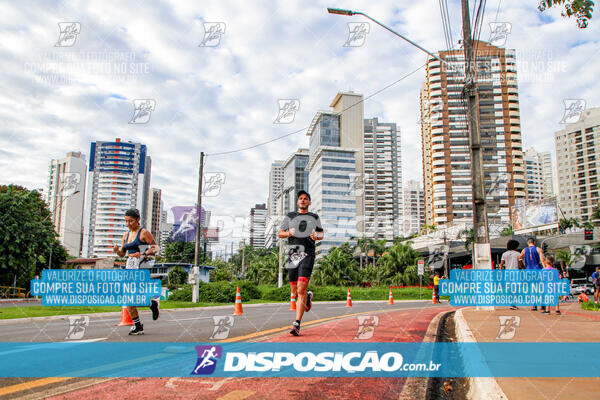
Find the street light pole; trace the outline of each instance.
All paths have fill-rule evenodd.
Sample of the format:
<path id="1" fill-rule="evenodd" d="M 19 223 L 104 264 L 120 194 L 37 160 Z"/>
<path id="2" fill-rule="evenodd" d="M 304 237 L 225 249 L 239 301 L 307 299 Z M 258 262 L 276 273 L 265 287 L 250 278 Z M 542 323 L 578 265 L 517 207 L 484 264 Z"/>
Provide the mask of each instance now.
<path id="1" fill-rule="evenodd" d="M 202 195 L 203 175 L 204 154 L 202 151 L 200 154 L 199 176 L 197 200 L 197 219 L 195 237 L 195 253 L 194 258 L 193 279 L 192 302 L 196 303 L 198 302 L 199 280 L 199 258 L 202 223 L 201 218 Z"/>

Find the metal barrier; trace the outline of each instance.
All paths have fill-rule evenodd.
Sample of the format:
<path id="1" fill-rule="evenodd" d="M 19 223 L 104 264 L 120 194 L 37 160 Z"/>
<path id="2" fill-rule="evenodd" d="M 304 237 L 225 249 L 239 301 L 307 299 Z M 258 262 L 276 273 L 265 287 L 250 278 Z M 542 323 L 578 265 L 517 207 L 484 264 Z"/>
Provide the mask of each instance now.
<path id="1" fill-rule="evenodd" d="M 0 298 L 26 298 L 25 289 L 23 288 L 7 286 L 0 286 Z"/>

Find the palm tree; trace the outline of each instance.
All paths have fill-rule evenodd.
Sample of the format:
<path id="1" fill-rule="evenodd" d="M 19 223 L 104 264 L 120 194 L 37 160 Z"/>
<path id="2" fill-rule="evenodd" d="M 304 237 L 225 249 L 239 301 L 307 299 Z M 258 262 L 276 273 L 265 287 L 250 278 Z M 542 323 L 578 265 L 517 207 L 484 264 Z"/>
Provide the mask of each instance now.
<path id="1" fill-rule="evenodd" d="M 360 250 L 360 269 L 364 268 L 363 267 L 363 254 L 368 252 L 369 246 L 370 243 L 368 238 L 367 240 L 366 236 L 364 236 L 362 238 L 358 238 L 352 235 L 351 240 L 356 240 L 356 244 L 353 249 L 359 248 Z"/>
<path id="2" fill-rule="evenodd" d="M 387 243 L 386 239 L 381 239 L 379 240 L 371 240 L 370 244 L 371 248 L 373 251 L 373 267 L 375 267 L 377 257 L 382 255 L 386 251 L 386 247 Z"/>
<path id="3" fill-rule="evenodd" d="M 566 271 L 565 266 L 567 269 L 576 261 L 577 257 L 568 250 L 559 250 L 556 250 L 555 259 L 561 262 L 561 268 L 563 272 Z"/>
<path id="4" fill-rule="evenodd" d="M 503 228 L 501 232 L 500 233 L 501 236 L 513 236 L 514 234 L 513 227 L 510 225 L 506 226 L 508 227 Z"/>
<path id="5" fill-rule="evenodd" d="M 574 227 L 580 227 L 580 223 L 578 219 L 576 218 L 564 218 L 559 220 L 559 229 L 562 234 L 564 234 L 567 229 L 570 229 Z"/>
<path id="6" fill-rule="evenodd" d="M 430 225 L 423 225 L 422 229 L 421 230 L 421 234 L 426 234 L 435 232 L 437 229 L 436 225 L 432 224 Z"/>
<path id="7" fill-rule="evenodd" d="M 389 247 L 384 255 L 379 260 L 377 264 L 378 266 L 376 273 L 379 283 L 401 283 L 399 282 L 392 282 L 394 278 L 398 279 L 400 275 L 398 274 L 404 274 L 408 266 L 416 265 L 417 260 L 419 257 L 419 253 L 406 244 L 400 244 Z"/>
<path id="8" fill-rule="evenodd" d="M 324 256 L 318 261 L 318 265 L 313 276 L 313 282 L 318 285 L 345 285 L 354 283 L 360 281 L 360 274 L 356 261 L 352 258 L 352 254 L 346 249 L 342 248 L 343 245 L 339 247 L 333 247 L 328 254 Z"/>

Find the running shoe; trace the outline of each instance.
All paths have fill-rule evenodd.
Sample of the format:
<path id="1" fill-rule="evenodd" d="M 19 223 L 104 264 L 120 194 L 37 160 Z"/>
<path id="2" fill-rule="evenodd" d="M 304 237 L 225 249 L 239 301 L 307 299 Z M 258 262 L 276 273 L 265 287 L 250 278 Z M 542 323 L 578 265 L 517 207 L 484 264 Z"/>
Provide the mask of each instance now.
<path id="1" fill-rule="evenodd" d="M 294 321 L 292 328 L 291 332 L 289 333 L 295 336 L 299 336 L 300 326 L 300 325 L 298 322 Z"/>
<path id="2" fill-rule="evenodd" d="M 531 311 L 537 311 L 537 306 L 533 306 L 535 307 L 532 307 Z"/>
<path id="3" fill-rule="evenodd" d="M 139 326 L 137 323 L 134 327 L 132 327 L 129 333 L 129 335 L 144 335 L 143 326 L 140 322 Z"/>
<path id="4" fill-rule="evenodd" d="M 152 316 L 153 320 L 157 320 L 159 316 L 159 301 L 156 299 L 151 299 L 151 301 L 150 308 L 152 312 Z"/>
<path id="5" fill-rule="evenodd" d="M 542 314 L 550 314 L 550 311 L 546 310 L 541 311 Z"/>
<path id="6" fill-rule="evenodd" d="M 561 315 L 562 315 L 561 311 L 559 309 L 558 311 L 557 309 L 556 314 Z"/>
<path id="7" fill-rule="evenodd" d="M 311 310 L 312 304 L 313 293 L 312 291 L 308 291 L 307 294 L 307 298 L 305 312 L 307 312 Z"/>
<path id="8" fill-rule="evenodd" d="M 516 306 L 510 306 L 510 309 L 513 310 L 517 310 L 520 309 Z"/>

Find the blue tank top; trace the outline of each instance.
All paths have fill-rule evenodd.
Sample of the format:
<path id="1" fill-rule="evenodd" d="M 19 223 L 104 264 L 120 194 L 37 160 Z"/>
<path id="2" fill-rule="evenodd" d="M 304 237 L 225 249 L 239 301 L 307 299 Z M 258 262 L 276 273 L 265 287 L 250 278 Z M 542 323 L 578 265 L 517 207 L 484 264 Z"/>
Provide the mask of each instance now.
<path id="1" fill-rule="evenodd" d="M 137 252 L 141 252 L 139 246 L 147 244 L 140 240 L 140 235 L 143 228 L 140 227 L 140 228 L 133 242 L 125 243 L 123 247 L 127 252 L 127 254 L 132 254 Z"/>
<path id="2" fill-rule="evenodd" d="M 524 251 L 524 257 L 526 269 L 542 269 L 540 257 L 536 246 L 528 246 Z"/>

